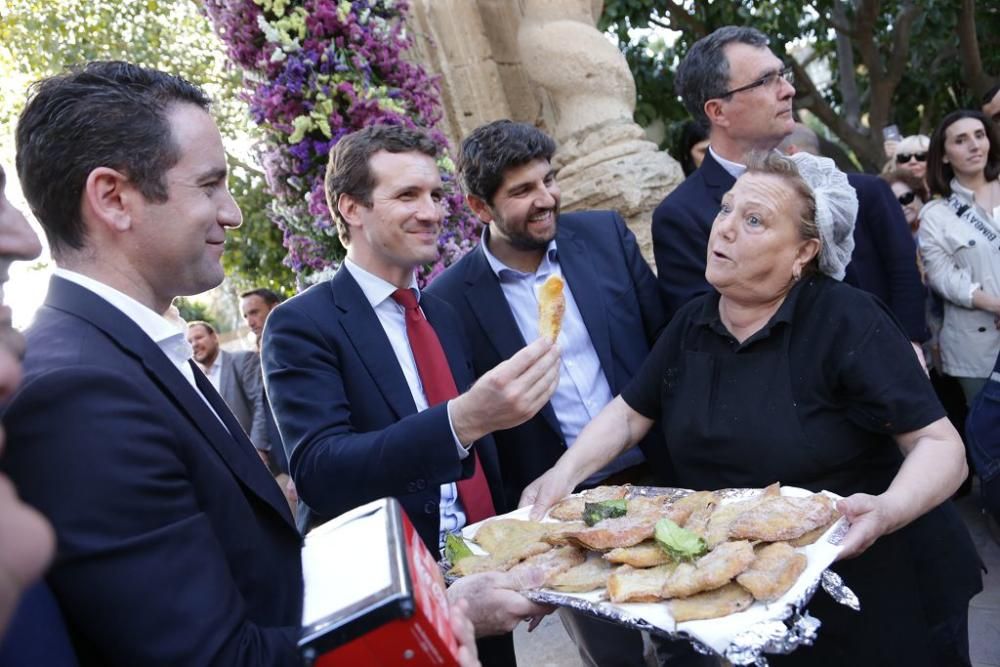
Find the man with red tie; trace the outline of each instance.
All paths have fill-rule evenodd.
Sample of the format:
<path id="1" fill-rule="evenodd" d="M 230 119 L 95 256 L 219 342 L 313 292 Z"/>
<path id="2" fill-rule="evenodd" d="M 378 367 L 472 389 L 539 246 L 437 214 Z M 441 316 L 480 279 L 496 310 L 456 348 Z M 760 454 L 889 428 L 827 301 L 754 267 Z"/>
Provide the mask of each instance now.
<path id="1" fill-rule="evenodd" d="M 289 467 L 300 497 L 300 530 L 368 501 L 386 496 L 397 497 L 428 547 L 436 553 L 446 534 L 488 517 L 505 505 L 492 431 L 510 428 L 530 419 L 549 400 L 558 382 L 559 351 L 541 338 L 475 382 L 460 321 L 449 305 L 418 290 L 414 269 L 437 259 L 443 213 L 443 188 L 437 164 L 438 146 L 422 132 L 398 126 L 375 125 L 343 137 L 331 152 L 325 183 L 327 200 L 348 255 L 334 277 L 285 302 L 272 312 L 263 336 L 262 358 L 268 397 L 289 458 Z M 503 646 L 480 647 L 482 664 L 513 664 L 512 643 L 506 638 Z"/>

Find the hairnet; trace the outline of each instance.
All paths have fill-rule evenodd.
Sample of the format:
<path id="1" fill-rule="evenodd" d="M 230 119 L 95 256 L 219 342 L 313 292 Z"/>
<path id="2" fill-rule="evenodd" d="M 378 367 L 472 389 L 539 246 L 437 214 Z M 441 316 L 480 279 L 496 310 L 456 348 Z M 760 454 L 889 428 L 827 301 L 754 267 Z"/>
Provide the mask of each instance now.
<path id="1" fill-rule="evenodd" d="M 857 194 L 849 183 L 846 174 L 839 170 L 831 159 L 800 152 L 789 157 L 795 164 L 801 177 L 813 192 L 816 211 L 816 223 L 820 236 L 819 268 L 821 272 L 838 280 L 843 279 L 854 248 L 853 234 L 858 207 Z"/>

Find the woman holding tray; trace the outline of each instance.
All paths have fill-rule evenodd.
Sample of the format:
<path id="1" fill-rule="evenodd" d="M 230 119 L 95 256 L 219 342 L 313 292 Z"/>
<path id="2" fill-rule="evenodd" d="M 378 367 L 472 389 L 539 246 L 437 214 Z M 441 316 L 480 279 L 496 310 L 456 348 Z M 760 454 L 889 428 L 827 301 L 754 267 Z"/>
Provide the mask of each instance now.
<path id="1" fill-rule="evenodd" d="M 846 497 L 837 506 L 851 523 L 837 570 L 862 601 L 859 614 L 818 593 L 808 607 L 823 623 L 816 645 L 785 657 L 769 657 L 773 664 L 840 665 L 961 665 L 961 646 L 946 658 L 933 652 L 943 642 L 930 636 L 935 631 L 967 641 L 967 629 L 950 627 L 964 622 L 969 600 L 981 588 L 974 547 L 952 507 L 936 508 L 956 490 L 967 473 L 961 440 L 948 420 L 904 334 L 881 301 L 839 282 L 851 257 L 857 200 L 846 178 L 829 159 L 799 153 L 790 159 L 771 154 L 753 156 L 746 172 L 724 198 L 709 239 L 706 277 L 716 290 L 689 303 L 676 314 L 632 383 L 599 414 L 556 465 L 526 489 L 520 504 L 534 504 L 536 517 L 606 462 L 638 441 L 660 419 L 677 481 L 686 488 L 762 487 L 775 481 L 816 491 L 826 489 Z"/>

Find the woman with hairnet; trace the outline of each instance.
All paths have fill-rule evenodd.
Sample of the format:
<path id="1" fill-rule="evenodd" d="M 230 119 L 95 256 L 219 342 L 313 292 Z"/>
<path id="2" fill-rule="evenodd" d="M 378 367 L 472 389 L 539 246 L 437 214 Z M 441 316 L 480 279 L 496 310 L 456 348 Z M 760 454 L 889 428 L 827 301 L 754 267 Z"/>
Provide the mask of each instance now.
<path id="1" fill-rule="evenodd" d="M 833 566 L 861 600 L 861 613 L 852 611 L 817 593 L 808 608 L 823 623 L 815 646 L 769 660 L 776 665 L 941 665 L 931 652 L 930 625 L 924 612 L 927 600 L 912 543 L 926 543 L 907 534 L 942 526 L 914 521 L 950 497 L 967 474 L 962 442 L 942 409 L 904 333 L 881 301 L 840 282 L 851 257 L 857 202 L 853 189 L 831 160 L 800 153 L 788 158 L 771 153 L 752 156 L 746 171 L 724 197 L 709 238 L 706 277 L 716 290 L 688 303 L 673 318 L 633 381 L 592 421 L 554 468 L 526 488 L 520 504 L 534 504 L 533 518 L 541 515 L 587 476 L 639 440 L 659 420 L 662 425 L 677 481 L 686 488 L 711 490 L 732 487 L 763 487 L 775 481 L 816 491 L 827 489 L 846 497 L 836 505 L 850 522 L 841 561 Z M 952 553 L 939 549 L 941 574 L 946 578 Z M 957 604 L 969 605 L 964 588 L 941 587 L 965 598 Z"/>

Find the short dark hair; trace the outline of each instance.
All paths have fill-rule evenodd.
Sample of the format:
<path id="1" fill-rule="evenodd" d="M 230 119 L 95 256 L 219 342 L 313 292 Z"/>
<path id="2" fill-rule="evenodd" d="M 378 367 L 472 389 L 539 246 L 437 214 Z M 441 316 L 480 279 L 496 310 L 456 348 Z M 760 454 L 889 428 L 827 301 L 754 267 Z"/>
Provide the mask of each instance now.
<path id="1" fill-rule="evenodd" d="M 278 304 L 282 301 L 278 294 L 271 290 L 266 288 L 258 288 L 246 291 L 240 294 L 241 299 L 257 296 L 261 298 L 268 306 L 273 306 Z"/>
<path id="2" fill-rule="evenodd" d="M 196 326 L 201 326 L 205 328 L 207 332 L 211 335 L 216 335 L 217 333 L 215 328 L 211 324 L 206 321 L 200 320 L 195 320 L 187 323 L 187 328 L 190 329 Z"/>
<path id="3" fill-rule="evenodd" d="M 981 100 L 981 106 L 985 106 L 986 104 L 990 103 L 1000 90 L 1000 82 L 998 82 L 989 89 L 983 96 Z"/>
<path id="4" fill-rule="evenodd" d="M 80 201 L 89 174 L 99 166 L 115 169 L 126 175 L 147 200 L 161 203 L 168 198 L 164 175 L 180 158 L 167 116 L 172 104 L 193 104 L 207 111 L 211 101 L 201 89 L 178 77 L 157 70 L 119 61 L 98 61 L 34 83 L 29 89 L 29 100 L 18 120 L 16 131 L 16 167 L 25 197 L 44 230 L 54 255 L 66 249 L 79 249 L 84 246 L 86 233 L 80 210 Z"/>
<path id="5" fill-rule="evenodd" d="M 950 164 L 944 163 L 946 130 L 957 121 L 968 118 L 979 120 L 983 126 L 990 145 L 985 168 L 985 176 L 988 181 L 996 180 L 1000 172 L 1000 146 L 995 125 L 982 111 L 965 109 L 955 111 L 945 116 L 932 134 L 928 151 L 926 179 L 931 192 L 944 197 L 951 196 L 951 181 L 954 177 L 954 172 Z"/>
<path id="6" fill-rule="evenodd" d="M 905 169 L 895 169 L 889 172 L 881 174 L 880 177 L 890 185 L 897 183 L 901 183 L 907 187 L 919 198 L 924 202 L 929 201 L 930 196 L 927 187 L 924 182 L 910 171 Z"/>
<path id="7" fill-rule="evenodd" d="M 491 205 L 496 192 L 503 182 L 505 169 L 526 164 L 537 159 L 551 160 L 556 148 L 555 142 L 546 134 L 534 126 L 505 119 L 491 122 L 474 129 L 462 142 L 457 167 L 462 186 L 466 193 L 477 197 Z"/>
<path id="8" fill-rule="evenodd" d="M 371 196 L 376 184 L 370 165 L 370 158 L 377 152 L 401 153 L 418 152 L 435 159 L 439 156 L 440 149 L 431 136 L 422 130 L 401 125 L 375 124 L 344 136 L 332 148 L 329 155 L 325 177 L 325 192 L 329 209 L 337 224 L 338 236 L 343 244 L 348 245 L 350 238 L 350 229 L 338 210 L 337 203 L 341 195 L 346 194 L 360 201 L 367 207 L 373 206 Z"/>
<path id="9" fill-rule="evenodd" d="M 768 47 L 770 40 L 765 34 L 754 28 L 734 26 L 725 26 L 718 29 L 694 43 L 679 65 L 675 77 L 675 91 L 680 96 L 685 107 L 694 119 L 706 129 L 710 127 L 710 121 L 704 111 L 705 103 L 711 99 L 724 97 L 729 88 L 729 63 L 724 51 L 726 46 L 732 43 L 741 43 L 760 48 Z"/>

